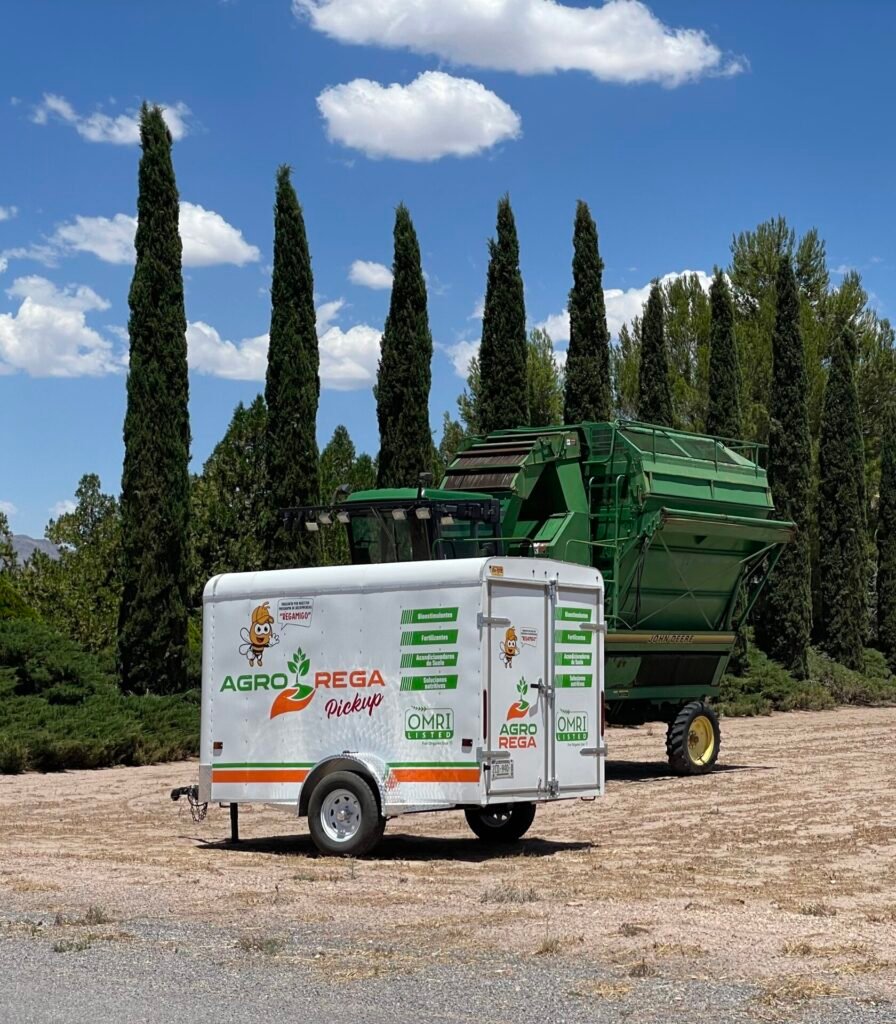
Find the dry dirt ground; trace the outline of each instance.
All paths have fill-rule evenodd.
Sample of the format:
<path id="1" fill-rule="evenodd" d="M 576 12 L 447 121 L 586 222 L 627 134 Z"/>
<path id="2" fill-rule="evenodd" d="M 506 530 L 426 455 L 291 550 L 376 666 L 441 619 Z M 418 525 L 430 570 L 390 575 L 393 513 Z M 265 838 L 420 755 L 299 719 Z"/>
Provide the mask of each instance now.
<path id="1" fill-rule="evenodd" d="M 228 976 L 243 968 L 263 987 L 285 971 L 307 979 L 316 999 L 325 1002 L 330 989 L 355 999 L 418 979 L 490 977 L 502 1009 L 490 1015 L 471 1002 L 481 1021 L 544 1019 L 525 1013 L 526 986 L 509 985 L 521 968 L 563 981 L 553 996 L 554 1020 L 653 1020 L 694 999 L 691 1020 L 749 1020 L 896 1020 L 896 709 L 848 709 L 724 721 L 720 769 L 701 779 L 672 779 L 661 762 L 662 726 L 610 731 L 607 796 L 593 803 L 570 801 L 540 809 L 527 839 L 499 853 L 482 848 L 457 812 L 392 819 L 377 853 L 357 862 L 316 856 L 303 822 L 273 809 L 243 809 L 240 845 L 229 846 L 227 811 L 212 806 L 204 824 L 194 824 L 184 803 L 171 804 L 168 789 L 195 781 L 195 763 L 0 778 L 0 1020 L 75 1020 L 78 1015 L 53 1017 L 51 999 L 26 1013 L 22 1001 L 28 962 L 40 962 L 41 977 L 65 967 L 67 981 L 52 999 L 89 982 L 90 972 L 71 974 L 72 962 L 114 965 L 116 955 L 146 963 L 163 954 L 182 972 L 202 964 Z M 459 1020 L 445 1007 L 417 1019 Z M 713 1000 L 731 1000 L 728 1012 L 713 1013 Z M 383 1020 L 404 1019 L 398 1009 Z"/>

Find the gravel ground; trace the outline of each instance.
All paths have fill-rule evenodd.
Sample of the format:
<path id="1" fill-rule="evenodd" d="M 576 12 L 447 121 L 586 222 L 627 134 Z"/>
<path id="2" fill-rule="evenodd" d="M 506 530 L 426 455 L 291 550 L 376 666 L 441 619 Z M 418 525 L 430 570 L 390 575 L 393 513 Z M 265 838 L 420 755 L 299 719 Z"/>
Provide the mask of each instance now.
<path id="1" fill-rule="evenodd" d="M 896 709 L 853 709 L 725 722 L 721 770 L 701 779 L 674 780 L 657 760 L 664 737 L 659 726 L 611 732 L 607 797 L 593 803 L 566 802 L 540 810 L 529 838 L 499 855 L 482 848 L 457 813 L 408 817 L 390 823 L 382 846 L 373 858 L 355 863 L 316 856 L 303 823 L 272 809 L 253 809 L 242 817 L 243 844 L 227 844 L 227 813 L 214 808 L 201 826 L 166 798 L 169 787 L 194 781 L 195 764 L 0 778 L 0 1022 L 260 1022 L 273 1014 L 318 1022 L 550 1021 L 661 1022 L 686 1015 L 690 1024 L 792 1020 L 808 1022 L 896 1021 Z"/>

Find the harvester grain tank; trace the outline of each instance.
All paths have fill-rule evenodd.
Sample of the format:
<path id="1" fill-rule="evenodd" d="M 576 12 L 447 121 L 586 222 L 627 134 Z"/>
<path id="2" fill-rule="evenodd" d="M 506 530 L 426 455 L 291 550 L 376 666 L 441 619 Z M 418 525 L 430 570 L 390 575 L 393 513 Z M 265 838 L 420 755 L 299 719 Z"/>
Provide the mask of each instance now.
<path id="1" fill-rule="evenodd" d="M 719 722 L 709 703 L 717 695 L 738 631 L 795 527 L 776 518 L 765 471 L 760 466 L 760 444 L 686 433 L 630 420 L 500 431 L 467 441 L 448 467 L 440 486 L 356 492 L 331 507 L 292 509 L 290 514 L 307 530 L 344 523 L 354 564 L 507 555 L 551 558 L 599 568 L 606 585 L 606 697 L 608 722 L 633 725 L 656 719 L 667 724 L 667 755 L 674 770 L 685 775 L 707 771 L 719 756 Z M 553 669 L 565 679 L 587 666 L 567 650 Z"/>

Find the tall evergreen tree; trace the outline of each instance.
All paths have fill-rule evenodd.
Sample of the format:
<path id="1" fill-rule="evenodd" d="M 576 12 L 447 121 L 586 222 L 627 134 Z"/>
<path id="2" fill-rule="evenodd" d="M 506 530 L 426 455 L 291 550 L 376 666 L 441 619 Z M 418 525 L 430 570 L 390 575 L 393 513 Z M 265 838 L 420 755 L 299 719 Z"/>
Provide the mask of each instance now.
<path id="1" fill-rule="evenodd" d="M 878 645 L 887 657 L 891 669 L 896 670 L 896 406 L 891 402 L 885 422 L 881 450 L 881 469 L 876 537 L 877 549 L 877 621 Z"/>
<path id="2" fill-rule="evenodd" d="M 824 396 L 819 455 L 819 572 L 821 588 L 821 643 L 831 657 L 850 668 L 858 670 L 862 665 L 867 611 L 864 490 L 864 454 L 857 393 L 851 352 L 856 344 L 847 325 L 835 342 Z"/>
<path id="3" fill-rule="evenodd" d="M 609 420 L 612 413 L 612 395 L 610 371 L 610 342 L 602 283 L 603 262 L 599 254 L 597 228 L 586 203 L 578 201 L 574 231 L 573 286 L 569 295 L 570 336 L 565 373 L 565 393 L 564 418 L 567 423 Z"/>
<path id="4" fill-rule="evenodd" d="M 672 404 L 664 330 L 664 316 L 662 290 L 658 281 L 654 281 L 645 308 L 641 328 L 641 340 L 639 378 L 638 417 L 641 421 L 664 426 L 672 426 Z"/>
<path id="5" fill-rule="evenodd" d="M 791 258 L 784 254 L 780 259 L 776 280 L 776 310 L 774 331 L 768 462 L 768 478 L 777 515 L 796 524 L 795 538 L 786 547 L 763 593 L 756 623 L 756 640 L 765 651 L 798 678 L 804 678 L 808 671 L 808 646 L 811 632 L 810 497 L 811 448 L 808 412 L 808 386 L 803 341 L 800 326 L 800 302 Z"/>
<path id="6" fill-rule="evenodd" d="M 248 407 L 239 402 L 224 435 L 193 482 L 192 508 L 195 564 L 194 600 L 198 600 L 202 589 L 210 577 L 222 572 L 239 572 L 256 570 L 263 565 L 263 535 L 259 528 L 266 511 L 264 459 L 267 414 L 263 397 L 259 394 Z"/>
<path id="7" fill-rule="evenodd" d="M 730 291 L 725 276 L 721 270 L 717 268 L 710 289 L 711 319 L 710 340 L 709 389 L 706 433 L 735 439 L 741 436 L 742 427 L 740 405 L 740 373 L 734 328 L 734 310 Z"/>
<path id="8" fill-rule="evenodd" d="M 559 424 L 563 422 L 563 372 L 557 363 L 552 340 L 548 332 L 542 328 L 534 328 L 529 336 L 527 362 L 527 398 L 529 413 L 529 425 L 538 426 Z"/>
<path id="9" fill-rule="evenodd" d="M 178 194 L 171 156 L 172 141 L 160 108 L 143 105 L 140 117 L 142 155 L 139 170 L 138 223 L 135 242 L 136 263 L 129 295 L 130 352 L 124 432 L 125 450 L 121 498 L 122 550 L 122 593 L 118 630 L 118 650 L 121 687 L 130 692 L 169 693 L 185 688 L 189 578 L 189 462 L 188 373 Z"/>
<path id="10" fill-rule="evenodd" d="M 315 562 L 317 545 L 314 536 L 283 520 L 282 510 L 292 506 L 316 503 L 319 497 L 316 425 L 320 389 L 318 345 L 311 262 L 302 210 L 290 179 L 290 167 L 281 165 L 277 173 L 272 288 L 272 308 L 265 392 L 267 415 L 265 442 L 265 481 L 267 504 L 264 526 L 264 566 L 269 569 L 307 566 Z"/>
<path id="11" fill-rule="evenodd" d="M 525 425 L 529 422 L 527 395 L 527 337 L 523 283 L 519 266 L 519 244 L 509 196 L 505 195 L 498 203 L 496 239 L 488 241 L 490 257 L 485 297 L 479 362 L 480 378 L 478 420 L 480 429 L 483 433 Z"/>
<path id="12" fill-rule="evenodd" d="M 420 473 L 432 471 L 433 457 L 428 408 L 431 380 L 432 341 L 428 319 L 426 286 L 422 270 L 418 240 L 408 209 L 401 203 L 396 210 L 394 230 L 393 280 L 390 307 L 384 330 L 377 376 L 376 395 L 380 442 L 377 482 L 379 487 L 415 487 Z"/>

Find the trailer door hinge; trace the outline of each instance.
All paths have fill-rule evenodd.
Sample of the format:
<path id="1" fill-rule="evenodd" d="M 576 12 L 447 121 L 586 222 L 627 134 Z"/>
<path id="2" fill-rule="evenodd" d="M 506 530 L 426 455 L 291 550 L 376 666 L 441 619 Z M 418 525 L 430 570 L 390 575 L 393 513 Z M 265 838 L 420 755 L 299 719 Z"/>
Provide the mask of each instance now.
<path id="1" fill-rule="evenodd" d="M 607 634 L 607 628 L 605 623 L 589 623 L 580 623 L 580 629 L 589 632 L 594 633 Z"/>
<path id="2" fill-rule="evenodd" d="M 480 630 L 484 626 L 511 626 L 511 619 L 507 617 L 497 616 L 490 616 L 484 615 L 481 611 L 477 615 L 477 626 Z"/>

